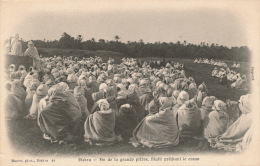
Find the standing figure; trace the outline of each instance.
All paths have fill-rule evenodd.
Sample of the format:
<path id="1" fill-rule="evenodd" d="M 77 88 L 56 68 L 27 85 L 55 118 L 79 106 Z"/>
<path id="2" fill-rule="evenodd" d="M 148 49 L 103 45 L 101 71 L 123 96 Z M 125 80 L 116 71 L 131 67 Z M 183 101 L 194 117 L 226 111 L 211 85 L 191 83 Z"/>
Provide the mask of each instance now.
<path id="1" fill-rule="evenodd" d="M 31 56 L 29 57 L 33 58 L 33 66 L 37 68 L 36 69 L 37 71 L 41 71 L 43 67 L 43 64 L 41 60 L 36 47 L 35 47 L 33 42 L 31 41 L 28 42 L 28 47 L 24 53 L 24 56 Z"/>
<path id="2" fill-rule="evenodd" d="M 22 44 L 20 39 L 19 38 L 19 34 L 17 33 L 14 38 L 11 42 L 11 54 L 13 55 L 22 56 Z"/>
<path id="3" fill-rule="evenodd" d="M 11 53 L 11 38 L 7 39 L 6 39 L 4 43 L 4 48 L 5 54 L 6 54 L 10 55 Z"/>

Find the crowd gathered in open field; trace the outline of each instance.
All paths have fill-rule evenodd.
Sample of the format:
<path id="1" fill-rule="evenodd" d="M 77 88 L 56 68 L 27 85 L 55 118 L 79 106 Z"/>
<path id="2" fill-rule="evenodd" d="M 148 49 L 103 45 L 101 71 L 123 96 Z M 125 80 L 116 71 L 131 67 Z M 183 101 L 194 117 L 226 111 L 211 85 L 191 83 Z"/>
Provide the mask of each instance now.
<path id="1" fill-rule="evenodd" d="M 252 110 L 250 104 L 251 94 L 242 95 L 238 101 L 223 101 L 213 96 L 209 96 L 207 86 L 204 82 L 198 85 L 193 77 L 187 77 L 185 64 L 173 61 L 155 60 L 141 61 L 135 58 L 123 58 L 120 64 L 116 64 L 112 57 L 106 61 L 99 57 L 79 58 L 58 56 L 46 57 L 41 57 L 31 40 L 26 51 L 22 54 L 33 58 L 33 66 L 28 69 L 23 65 L 19 66 L 11 65 L 5 73 L 6 78 L 5 89 L 7 94 L 5 104 L 5 117 L 7 121 L 24 118 L 28 120 L 36 121 L 44 139 L 48 140 L 52 143 L 63 144 L 76 147 L 80 141 L 93 146 L 101 146 L 112 145 L 118 142 L 130 143 L 134 147 L 143 146 L 151 148 L 163 148 L 175 146 L 189 138 L 200 140 L 198 149 L 209 148 L 217 148 L 232 151 L 244 151 L 249 145 L 252 135 Z M 220 83 L 225 85 L 227 81 L 232 81 L 231 87 L 237 90 L 249 91 L 245 76 L 241 76 L 228 68 L 225 62 L 206 59 L 196 59 L 194 63 L 204 63 L 221 67 L 220 69 L 214 69 L 211 76 L 221 78 Z"/>

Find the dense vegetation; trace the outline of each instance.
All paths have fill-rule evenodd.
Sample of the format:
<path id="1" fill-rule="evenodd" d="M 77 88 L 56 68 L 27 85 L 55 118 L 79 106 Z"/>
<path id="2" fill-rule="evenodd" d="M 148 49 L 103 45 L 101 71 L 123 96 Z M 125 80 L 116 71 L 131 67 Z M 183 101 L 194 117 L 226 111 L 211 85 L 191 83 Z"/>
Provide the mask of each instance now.
<path id="1" fill-rule="evenodd" d="M 250 51 L 247 46 L 235 47 L 228 48 L 228 47 L 220 45 L 214 43 L 210 44 L 208 43 L 202 42 L 198 45 L 189 43 L 185 40 L 182 42 L 178 41 L 175 43 L 170 42 L 170 43 L 161 42 L 149 43 L 150 42 L 145 43 L 141 38 L 138 42 L 134 41 L 134 42 L 129 41 L 126 43 L 121 42 L 119 36 L 115 34 L 114 40 L 110 41 L 102 39 L 97 40 L 93 38 L 89 40 L 84 41 L 82 36 L 73 37 L 68 34 L 64 32 L 59 40 L 55 40 L 51 41 L 47 40 L 34 40 L 35 46 L 38 48 L 51 48 L 70 49 L 74 49 L 95 51 L 100 50 L 117 52 L 122 53 L 130 57 L 155 57 L 172 58 L 176 58 L 193 59 L 198 57 L 203 58 L 203 57 L 215 59 L 231 60 L 236 61 L 250 61 Z M 23 47 L 26 48 L 26 43 L 23 41 Z"/>

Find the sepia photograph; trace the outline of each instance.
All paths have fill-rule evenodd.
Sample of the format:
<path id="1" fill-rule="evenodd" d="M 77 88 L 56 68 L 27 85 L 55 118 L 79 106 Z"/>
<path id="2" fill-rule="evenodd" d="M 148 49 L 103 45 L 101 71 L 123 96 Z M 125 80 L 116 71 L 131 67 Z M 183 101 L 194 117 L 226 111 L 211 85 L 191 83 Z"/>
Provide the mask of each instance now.
<path id="1" fill-rule="evenodd" d="M 1 126 L 0 165 L 6 166 L 13 165 L 33 166 L 44 165 L 74 166 L 101 165 L 245 165 L 255 166 L 260 164 L 259 109 L 260 21 L 260 3 L 256 1 L 193 1 L 120 1 L 116 0 L 80 1 L 46 1 L 42 0 L 34 1 L 20 0 L 12 1 L 4 0 L 0 2 L 1 84 Z"/>

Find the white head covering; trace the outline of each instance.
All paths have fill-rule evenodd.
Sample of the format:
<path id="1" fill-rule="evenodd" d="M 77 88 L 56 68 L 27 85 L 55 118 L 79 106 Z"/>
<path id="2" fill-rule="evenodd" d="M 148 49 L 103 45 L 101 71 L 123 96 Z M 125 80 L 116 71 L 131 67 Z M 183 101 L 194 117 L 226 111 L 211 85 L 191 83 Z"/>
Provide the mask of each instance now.
<path id="1" fill-rule="evenodd" d="M 215 100 L 214 103 L 213 107 L 212 108 L 213 110 L 220 111 L 226 111 L 226 105 L 223 101 L 219 100 Z"/>
<path id="2" fill-rule="evenodd" d="M 104 92 L 107 88 L 108 87 L 106 83 L 101 83 L 99 86 L 99 91 L 100 91 Z"/>
<path id="3" fill-rule="evenodd" d="M 74 96 L 76 97 L 84 95 L 84 91 L 85 92 L 83 87 L 79 86 L 76 86 L 74 89 Z"/>
<path id="4" fill-rule="evenodd" d="M 239 107 L 242 113 L 245 114 L 251 112 L 250 100 L 251 96 L 250 94 L 246 94 L 248 95 L 244 95 L 240 97 L 239 103 Z"/>
<path id="5" fill-rule="evenodd" d="M 75 73 L 73 69 L 72 68 L 68 68 L 67 71 L 68 74 L 74 74 Z"/>
<path id="6" fill-rule="evenodd" d="M 86 87 L 86 81 L 82 79 L 79 79 L 77 82 L 78 86 L 85 87 Z"/>
<path id="7" fill-rule="evenodd" d="M 156 87 L 157 87 L 163 82 L 159 81 L 156 83 Z"/>
<path id="8" fill-rule="evenodd" d="M 56 85 L 60 85 L 58 86 L 60 87 L 62 91 L 66 91 L 70 89 L 69 88 L 68 84 L 64 82 L 61 82 Z"/>
<path id="9" fill-rule="evenodd" d="M 120 84 L 116 84 L 118 85 L 116 86 L 120 88 L 120 90 L 126 90 L 124 85 L 122 83 L 118 83 Z"/>
<path id="10" fill-rule="evenodd" d="M 79 80 L 83 79 L 87 79 L 87 77 L 86 76 L 81 74 L 78 79 Z"/>
<path id="11" fill-rule="evenodd" d="M 34 45 L 34 44 L 31 40 L 30 42 L 29 40 L 28 45 Z"/>
<path id="12" fill-rule="evenodd" d="M 212 96 L 206 96 L 203 100 L 202 102 L 202 106 L 206 108 L 210 108 L 211 110 L 213 103 L 214 105 L 214 101 L 216 100 L 216 97 Z"/>
<path id="13" fill-rule="evenodd" d="M 173 102 L 167 97 L 159 97 L 159 104 L 161 105 L 160 109 L 164 109 L 167 108 L 172 107 Z"/>
<path id="14" fill-rule="evenodd" d="M 181 91 L 177 99 L 178 104 L 184 104 L 186 100 L 187 102 L 189 100 L 189 96 L 187 92 L 185 91 Z"/>
<path id="15" fill-rule="evenodd" d="M 121 83 L 122 82 L 122 78 L 120 77 L 115 76 L 114 79 L 115 83 Z"/>
<path id="16" fill-rule="evenodd" d="M 95 76 L 91 76 L 90 75 L 89 80 L 90 83 L 96 81 L 96 77 Z"/>
<path id="17" fill-rule="evenodd" d="M 127 81 L 131 84 L 135 81 L 131 78 L 127 78 Z"/>
<path id="18" fill-rule="evenodd" d="M 110 105 L 107 101 L 106 99 L 99 99 L 101 100 L 97 101 L 97 103 L 101 111 L 106 110 L 108 110 Z"/>
<path id="19" fill-rule="evenodd" d="M 129 91 L 133 91 L 136 90 L 134 91 L 138 90 L 138 85 L 136 84 L 131 84 L 128 89 Z"/>
<path id="20" fill-rule="evenodd" d="M 172 95 L 177 99 L 180 93 L 180 91 L 178 90 L 174 90 Z"/>
<path id="21" fill-rule="evenodd" d="M 51 70 L 51 74 L 52 74 L 60 71 L 56 68 L 55 68 Z"/>

